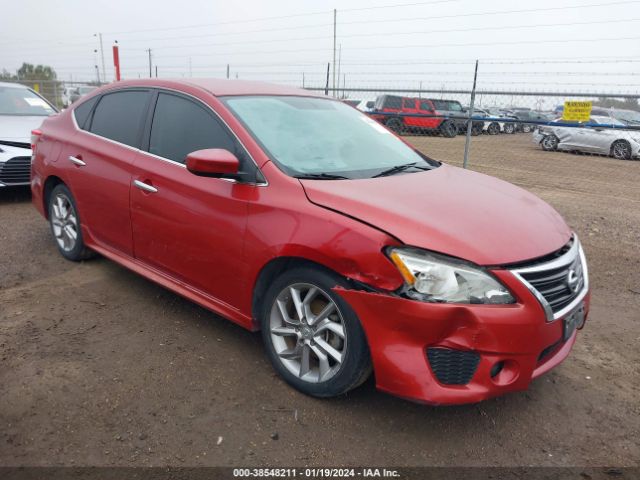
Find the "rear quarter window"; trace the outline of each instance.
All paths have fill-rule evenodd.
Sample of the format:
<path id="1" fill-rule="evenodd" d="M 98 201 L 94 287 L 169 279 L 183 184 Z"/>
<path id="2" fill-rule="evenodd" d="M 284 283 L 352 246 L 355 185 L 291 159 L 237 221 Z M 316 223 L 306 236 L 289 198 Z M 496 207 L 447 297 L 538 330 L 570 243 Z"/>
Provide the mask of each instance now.
<path id="1" fill-rule="evenodd" d="M 88 120 L 93 108 L 98 101 L 99 97 L 95 97 L 83 103 L 74 108 L 73 113 L 77 124 L 79 128 L 86 130 L 88 125 Z"/>

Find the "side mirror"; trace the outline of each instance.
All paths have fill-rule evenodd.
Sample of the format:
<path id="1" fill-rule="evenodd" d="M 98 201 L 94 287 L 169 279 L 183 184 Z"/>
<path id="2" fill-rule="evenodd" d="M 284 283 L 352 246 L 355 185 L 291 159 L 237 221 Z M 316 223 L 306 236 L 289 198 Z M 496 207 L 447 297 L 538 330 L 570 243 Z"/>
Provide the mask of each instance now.
<path id="1" fill-rule="evenodd" d="M 196 175 L 217 178 L 228 177 L 232 177 L 238 173 L 239 169 L 239 161 L 233 153 L 223 149 L 205 149 L 196 151 L 187 154 L 186 161 L 187 170 Z"/>

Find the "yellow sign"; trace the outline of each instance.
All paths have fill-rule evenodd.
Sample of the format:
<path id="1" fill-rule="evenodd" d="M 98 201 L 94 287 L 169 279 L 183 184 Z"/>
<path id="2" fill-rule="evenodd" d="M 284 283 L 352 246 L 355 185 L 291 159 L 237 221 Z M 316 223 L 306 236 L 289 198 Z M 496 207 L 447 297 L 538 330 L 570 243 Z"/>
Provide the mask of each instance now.
<path id="1" fill-rule="evenodd" d="M 33 84 L 33 88 L 36 92 L 40 92 L 40 85 L 38 83 L 34 83 L 36 84 Z"/>
<path id="2" fill-rule="evenodd" d="M 592 106 L 592 101 L 565 101 L 564 106 L 562 118 L 563 121 L 572 122 L 588 122 L 591 114 Z"/>

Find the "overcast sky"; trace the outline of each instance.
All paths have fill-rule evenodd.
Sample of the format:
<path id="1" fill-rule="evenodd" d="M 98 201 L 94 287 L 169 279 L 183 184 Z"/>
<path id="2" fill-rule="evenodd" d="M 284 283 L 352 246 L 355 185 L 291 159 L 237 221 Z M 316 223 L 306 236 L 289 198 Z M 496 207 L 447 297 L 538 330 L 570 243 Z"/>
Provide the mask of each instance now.
<path id="1" fill-rule="evenodd" d="M 149 75 L 147 47 L 152 49 L 152 62 L 160 77 L 203 76 L 224 77 L 229 63 L 232 77 L 271 81 L 301 85 L 304 72 L 306 85 L 322 86 L 333 55 L 333 9 L 337 7 L 337 38 L 341 48 L 341 74 L 347 87 L 396 88 L 470 88 L 474 59 L 480 59 L 479 87 L 509 90 L 594 91 L 637 93 L 640 69 L 640 0 L 546 0 L 526 1 L 504 0 L 399 0 L 293 1 L 143 0 L 70 0 L 54 2 L 23 0 L 11 3 L 10 15 L 5 10 L 0 38 L 0 67 L 13 72 L 23 62 L 51 64 L 63 80 L 87 80 L 96 78 L 95 64 L 102 68 L 97 32 L 102 32 L 107 80 L 113 80 L 111 47 L 116 39 L 121 47 L 122 74 L 126 79 Z"/>

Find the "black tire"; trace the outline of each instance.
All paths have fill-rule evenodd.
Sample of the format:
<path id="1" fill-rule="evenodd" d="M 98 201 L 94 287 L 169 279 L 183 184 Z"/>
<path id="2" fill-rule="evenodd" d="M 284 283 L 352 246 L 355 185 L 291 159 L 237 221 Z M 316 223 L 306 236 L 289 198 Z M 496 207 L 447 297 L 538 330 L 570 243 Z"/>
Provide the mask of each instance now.
<path id="1" fill-rule="evenodd" d="M 440 125 L 439 130 L 441 134 L 441 135 L 447 138 L 452 138 L 456 137 L 458 133 L 458 129 L 455 124 L 451 121 L 447 120 Z"/>
<path id="2" fill-rule="evenodd" d="M 388 128 L 397 133 L 400 134 L 404 133 L 406 129 L 406 126 L 401 118 L 396 117 L 392 117 L 385 122 L 385 124 Z"/>
<path id="3" fill-rule="evenodd" d="M 63 184 L 58 184 L 54 188 L 49 196 L 48 203 L 48 215 L 51 232 L 57 247 L 62 256 L 71 261 L 81 261 L 95 256 L 95 252 L 86 247 L 84 243 L 80 226 L 80 219 L 75 200 L 67 186 Z M 73 214 L 75 221 L 68 220 L 67 225 L 71 226 L 75 222 L 75 229 L 76 237 L 74 243 L 70 244 L 68 249 L 64 248 L 58 239 L 61 235 L 56 235 L 56 229 L 62 229 L 56 223 L 58 217 L 55 213 L 55 209 L 59 207 L 57 203 L 59 199 L 66 199 L 72 210 L 68 210 Z"/>
<path id="4" fill-rule="evenodd" d="M 504 133 L 509 134 L 514 134 L 516 130 L 516 127 L 514 123 L 509 122 L 505 122 L 504 125 Z"/>
<path id="5" fill-rule="evenodd" d="M 558 147 L 559 141 L 558 137 L 552 134 L 546 136 L 541 140 L 540 144 L 544 151 L 556 151 Z"/>
<path id="6" fill-rule="evenodd" d="M 496 135 L 500 133 L 500 127 L 498 123 L 494 122 L 492 122 L 487 128 L 487 133 L 490 135 Z"/>
<path id="7" fill-rule="evenodd" d="M 364 332 L 357 316 L 349 304 L 331 290 L 337 285 L 347 287 L 346 281 L 337 275 L 320 267 L 311 265 L 296 267 L 281 274 L 266 291 L 259 312 L 263 340 L 267 354 L 274 368 L 285 381 L 298 390 L 308 395 L 323 398 L 341 395 L 361 385 L 370 375 L 372 370 L 368 346 Z M 271 318 L 272 310 L 277 308 L 275 302 L 279 295 L 291 286 L 297 284 L 310 284 L 317 287 L 333 301 L 337 307 L 341 316 L 346 339 L 342 361 L 336 373 L 326 381 L 321 380 L 314 383 L 300 378 L 287 369 L 278 354 L 271 338 Z"/>
<path id="8" fill-rule="evenodd" d="M 483 124 L 479 124 L 474 122 L 475 123 L 472 123 L 471 135 L 474 136 L 478 136 L 482 134 L 483 126 Z"/>
<path id="9" fill-rule="evenodd" d="M 532 126 L 529 124 L 523 124 L 521 128 L 523 133 L 530 133 L 532 130 Z"/>
<path id="10" fill-rule="evenodd" d="M 617 159 L 626 160 L 630 160 L 632 157 L 632 153 L 631 146 L 628 141 L 624 140 L 617 140 L 612 144 L 610 152 L 613 157 Z"/>

